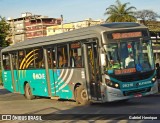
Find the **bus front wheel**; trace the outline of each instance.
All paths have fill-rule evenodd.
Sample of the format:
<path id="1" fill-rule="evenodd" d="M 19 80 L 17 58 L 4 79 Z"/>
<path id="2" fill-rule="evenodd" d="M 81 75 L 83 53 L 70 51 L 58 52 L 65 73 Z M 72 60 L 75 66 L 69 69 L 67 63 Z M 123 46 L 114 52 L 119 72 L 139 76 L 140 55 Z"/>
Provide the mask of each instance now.
<path id="1" fill-rule="evenodd" d="M 75 99 L 77 104 L 86 105 L 86 104 L 90 104 L 89 99 L 88 101 L 88 96 L 87 91 L 82 85 L 78 87 L 75 89 Z"/>
<path id="2" fill-rule="evenodd" d="M 29 84 L 28 82 L 25 86 L 25 97 L 30 100 L 34 99 L 36 97 L 32 95 L 32 92 Z"/>

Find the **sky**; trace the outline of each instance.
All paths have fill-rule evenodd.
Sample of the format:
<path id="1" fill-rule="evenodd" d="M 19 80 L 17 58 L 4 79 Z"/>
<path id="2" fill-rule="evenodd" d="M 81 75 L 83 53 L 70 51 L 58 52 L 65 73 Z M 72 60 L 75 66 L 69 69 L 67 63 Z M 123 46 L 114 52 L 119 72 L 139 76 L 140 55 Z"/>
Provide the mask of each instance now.
<path id="1" fill-rule="evenodd" d="M 117 0 L 0 0 L 0 16 L 8 18 L 10 17 L 13 18 L 17 18 L 21 17 L 21 13 L 30 12 L 34 15 L 42 15 L 47 16 L 53 18 L 60 18 L 60 15 L 63 15 L 64 20 L 64 24 L 65 23 L 80 21 L 90 18 L 94 19 L 95 20 L 100 19 L 104 19 L 104 20 L 108 17 L 104 15 L 106 8 L 107 8 L 111 5 L 115 4 L 115 1 Z M 160 14 L 160 0 L 119 0 L 122 2 L 120 3 L 125 3 L 129 2 L 130 3 L 128 6 L 128 7 L 133 6 L 137 8 L 137 10 L 141 10 L 146 9 L 152 10 L 158 14 Z"/>

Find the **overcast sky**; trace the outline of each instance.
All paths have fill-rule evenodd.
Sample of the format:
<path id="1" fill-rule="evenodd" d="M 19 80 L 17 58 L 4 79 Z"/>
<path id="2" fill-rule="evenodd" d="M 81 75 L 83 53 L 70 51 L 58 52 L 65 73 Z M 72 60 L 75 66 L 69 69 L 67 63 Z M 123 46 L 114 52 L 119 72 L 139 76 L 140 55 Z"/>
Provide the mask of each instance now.
<path id="1" fill-rule="evenodd" d="M 42 15 L 55 18 L 60 18 L 61 13 L 62 14 L 64 18 L 64 22 L 71 22 L 80 21 L 88 18 L 99 19 L 105 19 L 107 18 L 104 14 L 106 8 L 115 3 L 116 0 L 0 0 L 0 16 L 8 18 L 9 17 L 16 18 L 21 17 L 21 13 L 28 12 L 30 12 L 34 14 Z M 128 6 L 134 6 L 138 9 L 137 10 L 149 9 L 152 10 L 158 14 L 160 14 L 160 0 L 119 0 L 123 3 L 130 2 L 130 5 Z"/>

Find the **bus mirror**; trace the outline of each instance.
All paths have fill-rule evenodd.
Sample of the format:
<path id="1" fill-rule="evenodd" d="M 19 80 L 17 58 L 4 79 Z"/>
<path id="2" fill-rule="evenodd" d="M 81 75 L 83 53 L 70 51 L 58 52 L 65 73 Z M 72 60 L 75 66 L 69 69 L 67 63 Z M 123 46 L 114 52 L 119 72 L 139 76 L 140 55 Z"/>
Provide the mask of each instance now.
<path id="1" fill-rule="evenodd" d="M 105 54 L 101 54 L 101 64 L 102 66 L 106 66 L 106 61 Z"/>

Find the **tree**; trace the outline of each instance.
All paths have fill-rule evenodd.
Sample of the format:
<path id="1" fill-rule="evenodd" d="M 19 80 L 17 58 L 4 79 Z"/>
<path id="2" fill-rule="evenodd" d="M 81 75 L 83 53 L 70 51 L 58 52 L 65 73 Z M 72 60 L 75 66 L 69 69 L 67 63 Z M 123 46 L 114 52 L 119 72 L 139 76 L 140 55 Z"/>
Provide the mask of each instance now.
<path id="1" fill-rule="evenodd" d="M 141 11 L 137 11 L 136 14 L 137 19 L 140 19 L 146 21 L 156 21 L 158 17 L 159 19 L 160 16 L 158 14 L 151 10 L 139 10 Z"/>
<path id="2" fill-rule="evenodd" d="M 104 15 L 109 15 L 109 16 L 106 21 L 111 22 L 135 22 L 137 20 L 135 16 L 134 15 L 134 10 L 135 10 L 137 9 L 133 6 L 131 6 L 127 8 L 127 5 L 131 3 L 128 3 L 130 2 L 122 4 L 119 0 L 117 0 L 115 5 L 111 5 L 107 8 L 106 9 L 106 13 L 105 11 Z"/>
<path id="3" fill-rule="evenodd" d="M 5 47 L 9 45 L 9 41 L 6 40 L 7 36 L 9 35 L 9 31 L 10 27 L 8 23 L 7 23 L 5 18 L 0 16 L 0 47 Z"/>
<path id="4" fill-rule="evenodd" d="M 160 15 L 159 15 L 153 11 L 151 10 L 139 10 L 141 11 L 137 11 L 136 14 L 137 19 L 141 20 L 140 21 L 140 23 L 141 23 L 148 27 L 151 32 L 154 33 L 155 33 L 156 36 L 158 31 L 159 33 L 160 29 L 160 23 L 156 21 L 159 17 L 160 19 Z"/>

